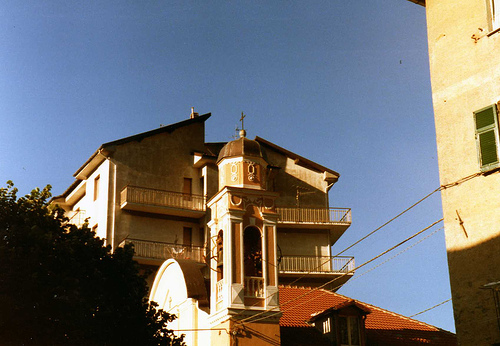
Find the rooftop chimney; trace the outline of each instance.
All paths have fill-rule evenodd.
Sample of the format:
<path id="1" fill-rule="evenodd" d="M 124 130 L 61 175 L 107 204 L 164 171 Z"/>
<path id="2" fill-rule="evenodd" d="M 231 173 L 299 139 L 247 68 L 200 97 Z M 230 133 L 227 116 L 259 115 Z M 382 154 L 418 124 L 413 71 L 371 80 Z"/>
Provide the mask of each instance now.
<path id="1" fill-rule="evenodd" d="M 200 113 L 194 112 L 194 107 L 191 107 L 191 110 L 190 119 L 192 119 L 199 116 L 199 114 Z"/>

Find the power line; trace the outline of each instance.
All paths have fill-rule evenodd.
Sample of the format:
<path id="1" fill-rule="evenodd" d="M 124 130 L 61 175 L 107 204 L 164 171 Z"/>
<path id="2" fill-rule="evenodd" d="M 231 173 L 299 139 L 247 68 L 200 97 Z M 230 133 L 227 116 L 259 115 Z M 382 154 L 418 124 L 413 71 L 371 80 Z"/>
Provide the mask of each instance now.
<path id="1" fill-rule="evenodd" d="M 349 246 L 338 253 L 334 257 L 339 256 L 356 245 L 360 243 L 369 237 L 374 234 L 387 225 L 412 209 L 416 206 L 424 201 L 430 197 L 435 193 L 461 184 L 476 177 L 481 175 L 483 173 L 479 172 L 462 178 L 454 182 L 441 185 L 437 188 L 395 216 L 371 232 Z M 291 282 L 290 285 L 292 285 L 308 275 L 315 269 L 319 268 L 329 261 L 326 261 L 323 263 Z M 431 235 L 436 232 L 438 231 L 434 231 Z M 271 297 L 274 293 L 267 298 Z M 361 274 L 364 275 L 365 273 Z"/>
<path id="2" fill-rule="evenodd" d="M 348 284 L 352 282 L 352 281 L 357 279 L 374 270 L 392 260 L 409 250 L 423 241 L 429 238 L 434 235 L 438 232 L 444 229 L 444 227 L 440 227 L 440 228 L 434 231 L 425 237 L 424 237 L 406 248 L 395 255 L 366 271 L 354 277 L 347 282 L 345 283 Z"/>
<path id="3" fill-rule="evenodd" d="M 365 266 L 398 247 L 416 237 L 431 228 L 435 225 L 443 220 L 443 217 L 430 225 L 419 231 L 395 245 L 376 256 L 351 270 L 348 271 L 342 275 L 329 281 L 324 284 L 314 288 L 310 291 L 309 291 L 282 304 L 279 306 L 285 306 L 292 302 L 324 287 L 357 270 Z M 286 310 L 286 309 L 275 313 L 270 316 L 265 316 L 261 318 L 255 319 L 255 317 L 262 315 L 266 313 L 271 312 L 277 308 L 271 308 L 239 321 L 243 325 L 246 321 L 255 322 L 274 316 Z M 305 303 L 309 301 L 303 302 Z"/>
<path id="4" fill-rule="evenodd" d="M 440 306 L 446 303 L 451 301 L 452 300 L 451 298 L 444 301 L 429 308 L 415 314 L 408 317 L 413 318 L 415 316 L 422 314 Z"/>
<path id="5" fill-rule="evenodd" d="M 456 186 L 481 175 L 482 173 L 478 172 L 460 179 L 454 182 L 441 185 L 437 188 L 386 222 L 371 232 L 338 253 L 334 257 L 340 256 L 343 253 L 360 243 L 384 227 L 412 209 L 430 197 L 435 193 L 446 189 L 452 187 Z M 319 287 L 321 288 L 356 270 L 369 263 L 370 262 L 366 262 L 362 265 L 357 267 L 341 276 L 334 279 Z M 308 275 L 313 271 L 311 270 L 303 275 L 291 282 L 290 285 L 292 285 Z M 276 291 L 265 298 L 267 299 L 278 293 Z M 390 259 L 371 269 L 368 272 L 389 261 Z M 324 262 L 312 270 L 316 269 L 317 269 L 329 261 Z M 250 320 L 250 316 L 242 321 Z M 381 255 L 369 261 L 375 260 L 381 256 Z M 278 268 L 278 266 L 271 263 L 274 267 Z M 435 223 L 442 221 L 444 219 L 441 219 Z M 265 313 L 265 311 L 256 315 L 258 315 Z M 429 237 L 437 231 L 434 231 Z M 421 240 L 422 241 L 428 237 L 426 237 Z M 400 253 L 393 257 L 397 257 Z M 240 315 L 240 313 L 232 317 Z M 274 308 L 269 310 L 270 311 L 274 310 Z M 409 249 L 407 249 L 402 251 L 403 252 Z M 360 275 L 366 274 L 366 272 Z M 341 285 L 335 288 L 341 287 Z M 404 241 L 410 240 L 408 239 Z"/>

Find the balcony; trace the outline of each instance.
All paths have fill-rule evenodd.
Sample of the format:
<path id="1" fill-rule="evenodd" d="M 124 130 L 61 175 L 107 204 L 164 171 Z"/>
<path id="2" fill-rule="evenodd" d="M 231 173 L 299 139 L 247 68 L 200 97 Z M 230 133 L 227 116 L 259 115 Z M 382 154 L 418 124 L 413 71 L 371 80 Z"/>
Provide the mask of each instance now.
<path id="1" fill-rule="evenodd" d="M 293 273 L 304 274 L 304 273 L 317 274 L 330 274 L 347 273 L 351 271 L 355 268 L 354 257 L 348 256 L 283 256 L 279 265 L 279 274 Z"/>
<path id="2" fill-rule="evenodd" d="M 264 298 L 264 279 L 263 277 L 259 277 L 245 276 L 245 284 L 244 295 L 245 297 L 260 298 Z"/>
<path id="3" fill-rule="evenodd" d="M 147 188 L 132 186 L 126 186 L 121 192 L 120 208 L 124 210 L 135 211 L 194 218 L 200 218 L 205 215 L 205 200 L 204 196 L 191 194 L 185 194 L 177 192 Z"/>
<path id="4" fill-rule="evenodd" d="M 72 224 L 80 228 L 82 227 L 86 220 L 86 214 L 85 210 L 77 210 L 75 211 L 69 211 L 66 216 L 67 216 L 69 220 L 68 221 L 69 224 Z"/>
<path id="5" fill-rule="evenodd" d="M 340 224 L 351 225 L 351 208 L 307 208 L 285 207 L 277 207 L 276 210 L 279 216 L 279 222 L 284 224 L 291 223 L 323 224 Z"/>
<path id="6" fill-rule="evenodd" d="M 300 282 L 315 282 L 319 284 L 338 278 L 332 284 L 330 288 L 339 287 L 349 280 L 353 275 L 355 266 L 354 257 L 346 256 L 283 256 L 278 268 L 279 270 L 280 283 L 285 284 L 296 281 L 294 280 L 301 277 Z"/>
<path id="7" fill-rule="evenodd" d="M 178 244 L 143 240 L 130 238 L 126 238 L 118 245 L 122 248 L 126 244 L 133 244 L 136 259 L 143 259 L 149 262 L 156 263 L 160 263 L 167 259 L 173 258 L 176 259 L 190 259 L 201 263 L 205 263 L 205 248 L 203 247 Z"/>
<path id="8" fill-rule="evenodd" d="M 309 208 L 287 207 L 277 207 L 276 210 L 279 216 L 278 223 L 279 226 L 285 226 L 289 228 L 299 228 L 330 229 L 332 232 L 333 239 L 337 239 L 351 224 L 351 208 Z"/>

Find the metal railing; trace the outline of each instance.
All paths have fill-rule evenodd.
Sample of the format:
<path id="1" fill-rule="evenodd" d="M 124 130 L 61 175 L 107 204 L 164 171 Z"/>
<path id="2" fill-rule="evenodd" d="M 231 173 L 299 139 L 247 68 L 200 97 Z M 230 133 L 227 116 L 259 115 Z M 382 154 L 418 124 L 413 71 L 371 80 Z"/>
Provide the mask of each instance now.
<path id="1" fill-rule="evenodd" d="M 86 211 L 84 210 L 78 210 L 74 211 L 69 211 L 67 216 L 69 220 L 68 221 L 69 224 L 73 224 L 80 228 L 85 222 L 86 218 Z"/>
<path id="2" fill-rule="evenodd" d="M 142 240 L 131 238 L 126 238 L 118 245 L 121 247 L 130 243 L 134 245 L 135 256 L 153 259 L 160 259 L 164 260 L 172 258 L 179 259 L 191 259 L 203 263 L 205 262 L 205 248 L 198 246 L 183 245 L 172 243 Z"/>
<path id="3" fill-rule="evenodd" d="M 279 265 L 279 272 L 282 273 L 347 273 L 355 268 L 354 257 L 346 256 L 283 256 Z"/>
<path id="4" fill-rule="evenodd" d="M 160 206 L 194 210 L 197 211 L 205 211 L 205 199 L 203 195 L 186 194 L 178 192 L 132 186 L 126 186 L 121 192 L 121 205 L 126 202 Z"/>
<path id="5" fill-rule="evenodd" d="M 279 222 L 286 222 L 309 223 L 337 224 L 351 224 L 351 208 L 308 208 L 286 207 L 277 207 L 276 210 L 279 216 Z"/>
<path id="6" fill-rule="evenodd" d="M 245 297 L 249 297 L 260 298 L 264 297 L 264 278 L 262 277 L 257 277 L 245 276 L 245 282 L 244 293 Z"/>

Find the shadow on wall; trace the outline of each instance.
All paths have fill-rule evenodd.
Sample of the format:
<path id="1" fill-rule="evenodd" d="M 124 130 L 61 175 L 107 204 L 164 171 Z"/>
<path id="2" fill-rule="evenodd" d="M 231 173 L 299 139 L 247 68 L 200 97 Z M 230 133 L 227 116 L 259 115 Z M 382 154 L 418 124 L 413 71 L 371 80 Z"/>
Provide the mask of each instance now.
<path id="1" fill-rule="evenodd" d="M 448 258 L 455 324 L 458 338 L 461 344 L 482 344 L 487 345 L 500 344 L 500 311 L 497 311 L 500 307 L 496 307 L 495 294 L 499 296 L 500 285 L 483 286 L 500 281 L 500 237 L 496 237 L 470 248 L 457 251 L 448 251 Z"/>
<path id="2" fill-rule="evenodd" d="M 272 191 L 279 192 L 280 196 L 277 201 L 277 206 L 288 207 L 300 207 L 323 208 L 328 207 L 325 192 L 290 174 L 283 172 L 279 172 L 276 178 L 270 183 L 269 190 Z"/>

